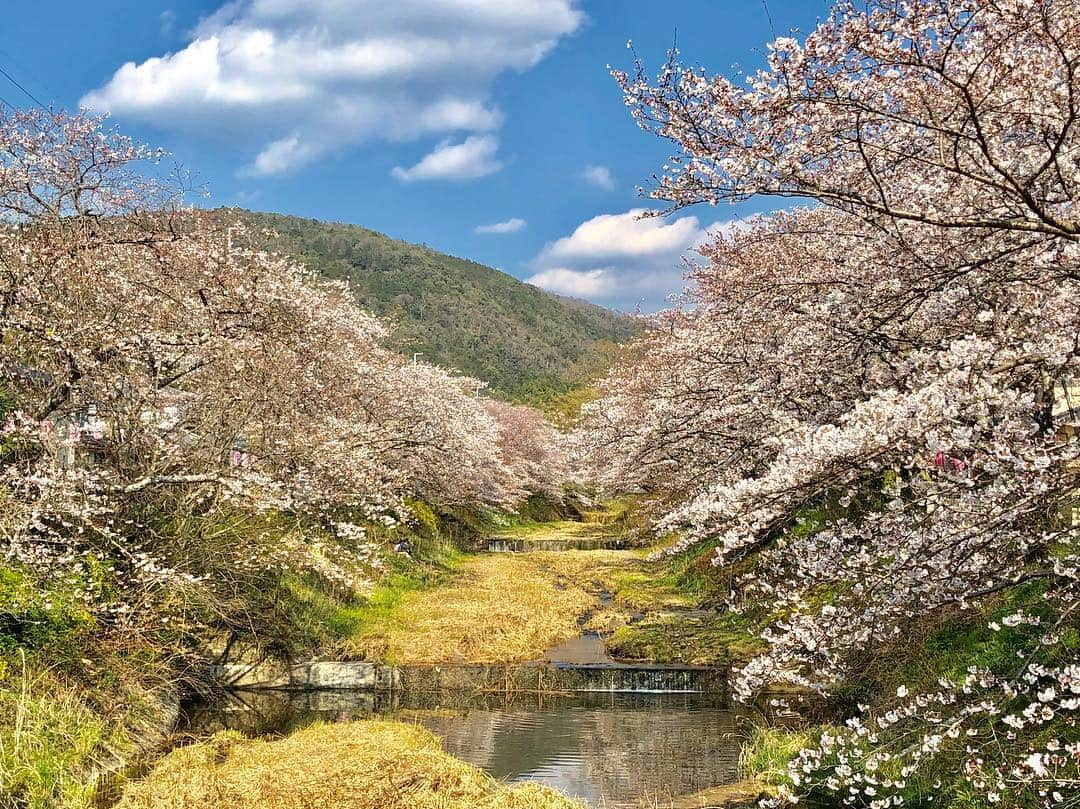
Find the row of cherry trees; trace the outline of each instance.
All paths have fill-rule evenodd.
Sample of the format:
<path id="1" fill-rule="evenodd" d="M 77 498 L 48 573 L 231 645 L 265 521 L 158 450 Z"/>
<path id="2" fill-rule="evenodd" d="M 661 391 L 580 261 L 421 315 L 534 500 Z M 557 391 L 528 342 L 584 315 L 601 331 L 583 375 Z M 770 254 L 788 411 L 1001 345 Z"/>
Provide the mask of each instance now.
<path id="1" fill-rule="evenodd" d="M 784 37 L 771 44 L 766 68 L 737 82 L 670 61 L 659 76 L 616 74 L 640 126 L 678 145 L 653 195 L 678 207 L 763 196 L 808 198 L 812 204 L 756 219 L 705 246 L 683 303 L 656 317 L 632 355 L 603 382 L 603 398 L 587 407 L 581 439 L 600 477 L 613 488 L 639 488 L 658 495 L 657 526 L 678 536 L 674 553 L 705 541 L 716 546 L 716 564 L 757 560 L 731 591 L 733 608 L 762 607 L 778 617 L 765 633 L 767 649 L 738 673 L 743 697 L 780 682 L 825 692 L 916 621 L 947 609 L 992 606 L 1024 586 L 1042 594 L 1035 608 L 1014 610 L 990 626 L 1019 648 L 1015 662 L 997 670 L 971 662 L 966 674 L 916 694 L 903 687 L 882 714 L 858 713 L 795 760 L 781 801 L 822 788 L 853 804 L 884 807 L 937 794 L 928 764 L 950 755 L 981 802 L 1056 806 L 1080 795 L 1080 668 L 1075 637 L 1080 624 L 1080 542 L 1070 515 L 1080 487 L 1074 381 L 1080 374 L 1080 9 L 1074 0 L 872 0 L 862 5 L 844 2 L 803 41 Z"/>
<path id="2" fill-rule="evenodd" d="M 73 581 L 102 564 L 126 594 L 93 605 L 101 590 L 88 585 L 86 600 L 110 619 L 138 620 L 170 588 L 206 585 L 207 556 L 219 555 L 212 569 L 237 571 L 303 562 L 325 573 L 371 557 L 361 524 L 407 518 L 403 497 L 419 497 L 440 505 L 511 506 L 531 491 L 556 492 L 565 471 L 555 432 L 529 410 L 477 399 L 478 383 L 427 364 L 407 361 L 385 347 L 386 325 L 357 307 L 347 286 L 319 279 L 290 260 L 258 250 L 261 237 L 179 204 L 179 186 L 157 171 L 161 155 L 142 148 L 92 116 L 21 112 L 0 115 L 0 385 L 5 413 L 0 430 L 0 549 L 8 562 L 30 570 L 43 581 Z M 209 545 L 177 529 L 189 517 L 213 531 L 214 515 L 259 512 L 325 514 L 342 546 L 335 549 L 293 538 Z M 527 458 L 517 451 L 524 444 L 537 447 Z"/>

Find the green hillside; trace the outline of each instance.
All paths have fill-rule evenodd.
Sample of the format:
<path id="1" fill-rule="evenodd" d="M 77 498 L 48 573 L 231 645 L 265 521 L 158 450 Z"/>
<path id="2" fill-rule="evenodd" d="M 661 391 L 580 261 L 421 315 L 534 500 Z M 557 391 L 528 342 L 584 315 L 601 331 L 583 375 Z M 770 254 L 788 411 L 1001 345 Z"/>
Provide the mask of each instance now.
<path id="1" fill-rule="evenodd" d="M 625 341 L 636 331 L 633 319 L 585 302 L 552 295 L 493 268 L 398 240 L 358 226 L 235 209 L 221 209 L 223 215 L 244 220 L 254 228 L 270 228 L 278 234 L 269 248 L 295 257 L 329 278 L 349 280 L 362 306 L 396 323 L 395 346 L 403 353 L 423 352 L 424 359 L 489 382 L 492 395 L 541 405 L 579 386 L 603 369 L 615 345 Z"/>

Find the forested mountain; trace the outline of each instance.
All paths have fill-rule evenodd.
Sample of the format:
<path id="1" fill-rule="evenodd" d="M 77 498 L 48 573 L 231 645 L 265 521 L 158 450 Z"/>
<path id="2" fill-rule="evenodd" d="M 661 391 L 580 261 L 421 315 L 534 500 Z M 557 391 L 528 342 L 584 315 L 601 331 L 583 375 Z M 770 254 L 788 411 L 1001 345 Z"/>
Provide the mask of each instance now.
<path id="1" fill-rule="evenodd" d="M 268 245 L 275 251 L 292 256 L 329 278 L 349 280 L 362 306 L 396 323 L 394 347 L 407 355 L 422 351 L 424 359 L 489 382 L 491 395 L 541 404 L 584 383 L 603 369 L 614 346 L 627 340 L 636 331 L 633 319 L 586 302 L 553 295 L 492 268 L 389 237 L 359 226 L 239 209 L 220 209 L 221 216 L 246 222 L 254 229 L 272 229 L 277 235 Z"/>

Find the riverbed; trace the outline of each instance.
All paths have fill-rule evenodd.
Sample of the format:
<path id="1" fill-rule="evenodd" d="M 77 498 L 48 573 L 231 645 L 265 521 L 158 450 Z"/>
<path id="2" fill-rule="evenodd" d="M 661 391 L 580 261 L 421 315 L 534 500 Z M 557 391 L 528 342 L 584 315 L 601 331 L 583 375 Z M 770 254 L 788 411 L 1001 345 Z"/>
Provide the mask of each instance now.
<path id="1" fill-rule="evenodd" d="M 736 780 L 743 724 L 738 713 L 711 695 L 696 693 L 584 693 L 568 695 L 497 695 L 469 696 L 380 694 L 369 692 L 263 692 L 236 692 L 219 704 L 188 709 L 187 730 L 198 737 L 225 727 L 260 736 L 283 735 L 316 721 L 335 722 L 379 716 L 420 724 L 439 736 L 449 753 L 508 782 L 533 781 L 552 786 L 599 809 L 664 806 L 670 799 Z"/>

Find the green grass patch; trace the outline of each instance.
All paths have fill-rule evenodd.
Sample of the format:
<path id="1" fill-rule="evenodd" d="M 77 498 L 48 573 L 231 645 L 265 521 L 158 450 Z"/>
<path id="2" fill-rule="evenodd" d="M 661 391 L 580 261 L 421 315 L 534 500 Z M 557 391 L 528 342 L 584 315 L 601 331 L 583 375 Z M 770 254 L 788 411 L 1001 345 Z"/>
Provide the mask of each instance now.
<path id="1" fill-rule="evenodd" d="M 791 782 L 787 774 L 787 765 L 798 755 L 800 751 L 812 743 L 812 736 L 807 732 L 774 727 L 755 726 L 745 741 L 740 754 L 739 764 L 740 772 L 744 777 L 756 780 L 774 788 Z"/>
<path id="2" fill-rule="evenodd" d="M 325 656 L 334 656 L 340 659 L 366 659 L 379 650 L 373 646 L 382 635 L 401 621 L 400 607 L 406 596 L 438 585 L 448 580 L 465 554 L 442 547 L 435 555 L 438 561 L 420 561 L 401 554 L 395 554 L 387 559 L 389 569 L 367 597 L 343 593 L 311 574 L 287 574 L 282 579 L 277 604 L 290 625 L 289 637 L 294 653 L 298 646 Z"/>
<path id="3" fill-rule="evenodd" d="M 697 600 L 694 593 L 681 590 L 671 576 L 662 575 L 658 576 L 649 571 L 647 562 L 643 569 L 632 570 L 615 577 L 616 595 L 617 603 L 630 609 L 642 611 L 665 608 L 696 606 Z"/>
<path id="4" fill-rule="evenodd" d="M 99 805 L 101 784 L 118 774 L 135 753 L 162 743 L 170 728 L 164 706 L 146 675 L 156 669 L 136 656 L 114 657 L 85 662 L 81 678 L 72 677 L 23 654 L 6 659 L 0 678 L 0 806 L 22 809 L 88 809 Z"/>
<path id="5" fill-rule="evenodd" d="M 0 658 L 15 655 L 20 649 L 47 655 L 55 664 L 82 657 L 84 647 L 90 642 L 98 624 L 77 595 L 81 592 L 101 593 L 103 586 L 100 582 L 101 572 L 98 564 L 87 564 L 83 576 L 64 583 L 54 582 L 47 586 L 20 568 L 0 566 Z"/>
<path id="6" fill-rule="evenodd" d="M 21 676 L 0 690 L 0 793 L 11 805 L 37 809 L 79 809 L 92 806 L 96 787 L 95 770 L 122 743 L 119 734 L 100 714 L 81 700 L 77 692 L 40 677 Z"/>
<path id="7" fill-rule="evenodd" d="M 618 659 L 648 661 L 667 664 L 720 665 L 745 662 L 762 648 L 762 643 L 753 630 L 752 624 L 742 616 L 726 613 L 708 617 L 698 615 L 684 616 L 677 613 L 648 617 L 639 622 L 618 628 L 607 641 L 608 651 Z"/>
<path id="8" fill-rule="evenodd" d="M 363 603 L 339 609 L 325 625 L 332 638 L 347 656 L 357 656 L 361 658 L 380 657 L 381 640 L 387 632 L 403 623 L 402 605 L 407 595 L 435 585 L 443 577 L 429 576 L 417 577 L 400 574 L 393 574 L 383 580 Z M 388 659 L 384 662 L 392 663 L 397 661 Z"/>
<path id="9" fill-rule="evenodd" d="M 1045 589 L 1042 581 L 1034 581 L 1004 591 L 978 610 L 949 609 L 914 622 L 903 636 L 886 648 L 866 652 L 862 659 L 854 661 L 854 675 L 833 691 L 832 708 L 847 716 L 857 703 L 872 704 L 881 696 L 890 697 L 901 684 L 915 690 L 934 690 L 940 677 L 956 682 L 966 676 L 969 665 L 1006 673 L 1017 665 L 1018 652 L 1036 644 L 1042 629 L 1025 625 L 993 631 L 988 624 L 1018 610 L 1041 616 L 1046 626 L 1054 621 L 1053 613 L 1043 596 Z M 1080 653 L 1080 633 L 1075 623 L 1062 627 L 1059 656 L 1075 659 Z"/>

